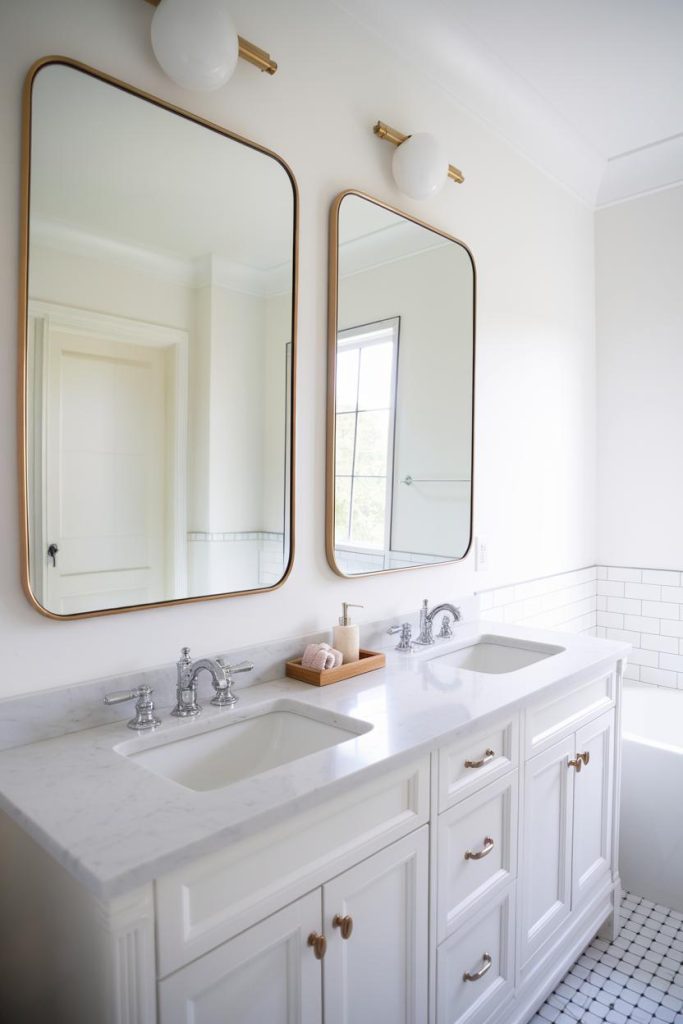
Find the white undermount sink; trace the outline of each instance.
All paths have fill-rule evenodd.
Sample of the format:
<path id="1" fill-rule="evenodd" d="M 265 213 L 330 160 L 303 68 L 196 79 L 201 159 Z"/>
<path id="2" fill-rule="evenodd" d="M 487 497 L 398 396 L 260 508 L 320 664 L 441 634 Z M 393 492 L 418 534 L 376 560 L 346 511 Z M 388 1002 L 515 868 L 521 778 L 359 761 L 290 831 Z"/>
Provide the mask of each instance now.
<path id="1" fill-rule="evenodd" d="M 208 728 L 185 736 L 164 736 L 163 728 L 152 736 L 126 741 L 117 745 L 114 750 L 150 771 L 195 791 L 216 790 L 243 779 L 254 776 L 312 753 L 355 739 L 373 727 L 369 723 L 286 699 L 281 699 L 259 708 L 253 715 L 240 717 L 228 722 L 211 722 Z M 205 725 L 200 720 L 188 724 L 190 729 Z"/>
<path id="2" fill-rule="evenodd" d="M 484 635 L 473 640 L 471 644 L 443 654 L 434 654 L 429 660 L 438 660 L 440 665 L 449 665 L 458 669 L 487 674 L 503 674 L 513 672 L 563 652 L 565 648 L 554 645 L 493 635 Z"/>

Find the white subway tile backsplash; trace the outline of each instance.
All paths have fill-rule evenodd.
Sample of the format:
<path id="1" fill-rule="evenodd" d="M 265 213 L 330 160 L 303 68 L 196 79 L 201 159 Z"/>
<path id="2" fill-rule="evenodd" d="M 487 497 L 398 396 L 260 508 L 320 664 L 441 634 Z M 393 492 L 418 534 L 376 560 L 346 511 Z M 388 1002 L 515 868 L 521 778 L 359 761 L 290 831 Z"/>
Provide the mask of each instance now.
<path id="1" fill-rule="evenodd" d="M 663 635 L 675 637 L 683 637 L 683 621 L 679 621 L 668 619 L 663 619 L 660 623 L 661 628 L 660 631 Z"/>
<path id="2" fill-rule="evenodd" d="M 657 668 L 640 667 L 640 681 L 657 685 L 672 687 L 677 688 L 677 673 L 674 671 L 669 671 Z"/>
<path id="3" fill-rule="evenodd" d="M 640 633 L 622 629 L 608 628 L 606 631 L 606 638 L 626 643 L 630 643 L 635 647 L 640 647 Z"/>
<path id="4" fill-rule="evenodd" d="M 638 583 L 642 581 L 642 570 L 633 568 L 612 567 L 608 567 L 607 572 L 607 576 L 608 580 L 612 580 Z"/>
<path id="5" fill-rule="evenodd" d="M 642 582 L 647 583 L 658 584 L 670 586 L 680 586 L 681 582 L 681 573 L 677 571 L 663 570 L 652 570 L 644 569 L 642 572 Z"/>
<path id="6" fill-rule="evenodd" d="M 652 617 L 646 617 L 635 615 L 625 615 L 623 624 L 624 628 L 640 632 L 647 632 L 655 634 L 660 632 L 660 620 Z"/>
<path id="7" fill-rule="evenodd" d="M 631 644 L 632 650 L 625 673 L 625 678 L 662 686 L 683 686 L 683 573 L 677 570 L 654 570 L 635 567 L 595 566 L 540 579 L 522 582 L 493 590 L 481 595 L 482 618 L 574 632 L 583 632 Z"/>
<path id="8" fill-rule="evenodd" d="M 641 615 L 641 606 L 642 602 L 638 600 L 628 598 L 608 597 L 607 602 L 607 611 Z"/>
<path id="9" fill-rule="evenodd" d="M 658 652 L 638 648 L 634 648 L 629 654 L 628 659 L 632 664 L 651 667 L 655 668 L 660 667 L 659 663 L 660 655 Z"/>
<path id="10" fill-rule="evenodd" d="M 625 586 L 625 596 L 629 598 L 653 600 L 661 600 L 661 587 L 651 584 L 627 583 Z"/>
<path id="11" fill-rule="evenodd" d="M 661 653 L 659 656 L 659 668 L 666 669 L 678 672 L 683 672 L 683 655 L 675 654 Z"/>
<path id="12" fill-rule="evenodd" d="M 612 597 L 625 597 L 625 583 L 621 581 L 599 580 L 597 582 L 597 594 Z"/>
<path id="13" fill-rule="evenodd" d="M 647 650 L 663 652 L 674 654 L 680 653 L 679 648 L 680 641 L 676 638 L 672 637 L 642 633 L 640 640 L 640 646 Z"/>
<path id="14" fill-rule="evenodd" d="M 624 615 L 608 611 L 606 612 L 597 612 L 597 624 L 608 627 L 620 628 L 624 627 Z"/>
<path id="15" fill-rule="evenodd" d="M 663 619 L 679 619 L 679 605 L 674 603 L 655 601 L 642 601 L 642 614 L 646 616 L 651 616 Z"/>

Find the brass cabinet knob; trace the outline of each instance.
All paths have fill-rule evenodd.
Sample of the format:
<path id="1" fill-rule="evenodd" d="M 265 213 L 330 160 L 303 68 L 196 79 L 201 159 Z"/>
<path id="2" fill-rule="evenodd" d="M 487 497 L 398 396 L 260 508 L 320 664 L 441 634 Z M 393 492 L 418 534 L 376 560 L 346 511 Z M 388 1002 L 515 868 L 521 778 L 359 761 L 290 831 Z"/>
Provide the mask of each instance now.
<path id="1" fill-rule="evenodd" d="M 590 759 L 590 751 L 585 751 L 577 756 L 582 760 L 584 765 L 588 766 Z"/>
<path id="2" fill-rule="evenodd" d="M 347 940 L 350 938 L 353 930 L 353 920 L 350 915 L 342 916 L 338 914 L 334 916 L 332 923 L 334 928 L 339 928 L 342 939 Z"/>
<path id="3" fill-rule="evenodd" d="M 568 767 L 574 767 L 577 773 L 580 773 L 583 763 L 581 755 L 577 754 L 576 758 L 568 760 Z"/>
<path id="4" fill-rule="evenodd" d="M 308 946 L 313 948 L 315 959 L 322 960 L 327 950 L 327 941 L 325 937 L 318 933 L 314 932 L 309 935 L 307 942 Z"/>

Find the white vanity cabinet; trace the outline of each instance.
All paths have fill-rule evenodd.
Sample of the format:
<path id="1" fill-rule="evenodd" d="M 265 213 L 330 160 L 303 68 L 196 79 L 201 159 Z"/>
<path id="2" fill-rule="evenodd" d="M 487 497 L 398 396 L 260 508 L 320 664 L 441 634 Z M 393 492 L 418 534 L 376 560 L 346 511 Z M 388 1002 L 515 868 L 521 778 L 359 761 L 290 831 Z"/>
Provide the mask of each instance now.
<path id="1" fill-rule="evenodd" d="M 424 827 L 347 871 L 176 972 L 159 984 L 159 1024 L 322 1024 L 356 1024 L 388 1018 L 394 1024 L 421 1024 L 427 1016 L 428 827 Z"/>
<path id="2" fill-rule="evenodd" d="M 236 828 L 200 856 L 180 856 L 152 880 L 101 901 L 7 816 L 0 815 L 0 861 L 8 882 L 0 890 L 0 921 L 12 983 L 6 995 L 15 1018 L 106 1024 L 378 1024 L 524 1024 L 603 925 L 618 930 L 619 711 L 622 662 L 615 658 L 610 667 L 592 675 L 589 668 L 507 705 L 501 701 L 491 714 L 386 766 L 358 772 L 352 783 L 292 812 L 287 802 L 259 826 Z M 31 958 L 14 939 L 29 928 L 26 907 L 34 908 L 42 927 L 31 932 Z M 67 987 L 61 980 L 76 971 L 84 983 Z M 34 980 L 34 963 L 41 962 L 40 986 Z M 69 943 L 63 941 L 65 920 L 70 924 Z"/>

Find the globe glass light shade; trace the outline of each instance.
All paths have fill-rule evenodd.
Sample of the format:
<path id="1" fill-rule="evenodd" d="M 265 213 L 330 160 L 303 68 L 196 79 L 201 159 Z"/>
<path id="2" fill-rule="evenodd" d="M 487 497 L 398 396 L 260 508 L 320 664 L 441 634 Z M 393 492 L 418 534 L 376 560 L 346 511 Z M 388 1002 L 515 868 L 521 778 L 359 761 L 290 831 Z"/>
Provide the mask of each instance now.
<path id="1" fill-rule="evenodd" d="M 239 55 L 238 36 L 224 0 L 161 0 L 153 15 L 151 29 L 151 41 L 155 56 L 165 73 L 180 86 L 191 90 L 208 91 L 217 89 L 226 83 L 234 71 Z"/>
<path id="2" fill-rule="evenodd" d="M 392 167 L 394 179 L 399 189 L 405 194 L 415 199 L 425 199 L 435 195 L 447 180 L 448 172 L 448 160 L 438 141 L 433 135 L 426 133 L 416 133 L 398 146 L 393 156 Z"/>

